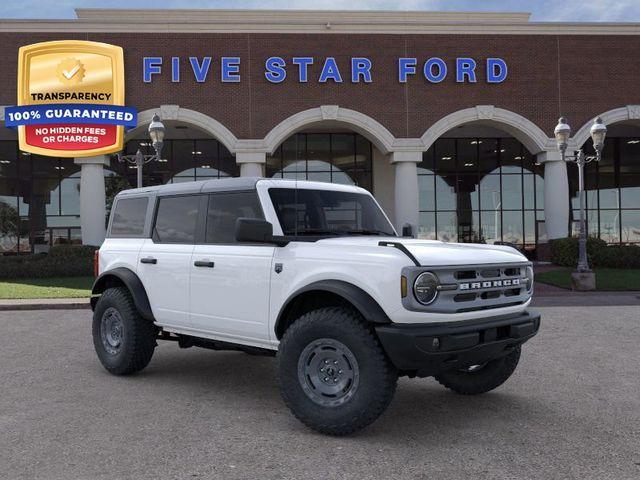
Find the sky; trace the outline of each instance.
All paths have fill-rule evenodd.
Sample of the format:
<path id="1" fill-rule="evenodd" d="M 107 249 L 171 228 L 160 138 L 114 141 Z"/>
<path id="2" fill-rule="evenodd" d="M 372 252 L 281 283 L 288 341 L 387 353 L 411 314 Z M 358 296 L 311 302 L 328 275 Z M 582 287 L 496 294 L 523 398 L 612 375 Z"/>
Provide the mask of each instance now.
<path id="1" fill-rule="evenodd" d="M 0 18 L 75 18 L 74 8 L 236 8 L 259 9 L 320 9 L 389 10 L 458 11 L 511 11 L 532 13 L 531 21 L 596 22 L 640 22 L 640 0 L 397 0 L 325 0 L 321 2 L 316 0 L 129 0 L 20 0 L 3 2 Z"/>

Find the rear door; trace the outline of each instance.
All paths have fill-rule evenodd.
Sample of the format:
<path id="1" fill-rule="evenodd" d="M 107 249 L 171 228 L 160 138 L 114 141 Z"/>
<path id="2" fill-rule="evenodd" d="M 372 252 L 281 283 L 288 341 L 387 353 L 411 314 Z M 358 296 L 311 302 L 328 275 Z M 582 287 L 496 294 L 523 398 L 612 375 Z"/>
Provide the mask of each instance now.
<path id="1" fill-rule="evenodd" d="M 229 341 L 242 341 L 259 345 L 268 342 L 269 291 L 272 260 L 275 247 L 271 245 L 238 243 L 235 239 L 235 226 L 237 218 L 264 218 L 256 191 L 212 193 L 208 198 L 203 243 L 194 247 L 191 264 L 191 322 L 193 327 Z"/>
<path id="2" fill-rule="evenodd" d="M 146 239 L 139 254 L 138 273 L 147 291 L 154 316 L 158 323 L 167 326 L 188 327 L 190 322 L 189 317 L 189 304 L 190 286 L 189 281 L 191 257 L 194 249 L 199 208 L 201 200 L 206 197 L 200 195 L 159 196 L 152 231 L 152 238 Z"/>

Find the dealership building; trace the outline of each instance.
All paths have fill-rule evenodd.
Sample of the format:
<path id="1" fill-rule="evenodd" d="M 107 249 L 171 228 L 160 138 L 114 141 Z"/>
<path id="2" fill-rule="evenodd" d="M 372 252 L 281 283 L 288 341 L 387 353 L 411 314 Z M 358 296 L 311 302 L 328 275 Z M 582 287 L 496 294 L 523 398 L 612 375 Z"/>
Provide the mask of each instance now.
<path id="1" fill-rule="evenodd" d="M 315 11 L 155 10 L 78 9 L 74 20 L 0 20 L 0 106 L 16 105 L 18 49 L 22 46 L 52 40 L 88 40 L 121 46 L 124 50 L 126 105 L 138 109 L 138 126 L 125 133 L 125 153 L 152 153 L 147 128 L 155 112 L 167 128 L 161 159 L 144 166 L 143 184 L 150 185 L 235 176 L 259 176 L 354 184 L 372 192 L 398 229 L 410 224 L 419 238 L 465 242 L 508 243 L 535 254 L 549 240 L 575 233 L 579 216 L 577 166 L 562 161 L 552 132 L 560 116 L 565 116 L 573 129 L 569 149 L 593 153 L 588 129 L 599 115 L 608 128 L 602 160 L 585 167 L 588 232 L 612 244 L 640 242 L 640 23 L 533 23 L 526 13 L 471 13 Z M 104 236 L 105 215 L 114 192 L 136 184 L 136 168 L 110 155 L 85 158 L 46 157 L 19 151 L 16 131 L 0 126 L 0 253 L 42 251 L 55 244 L 73 243 L 100 244 Z"/>

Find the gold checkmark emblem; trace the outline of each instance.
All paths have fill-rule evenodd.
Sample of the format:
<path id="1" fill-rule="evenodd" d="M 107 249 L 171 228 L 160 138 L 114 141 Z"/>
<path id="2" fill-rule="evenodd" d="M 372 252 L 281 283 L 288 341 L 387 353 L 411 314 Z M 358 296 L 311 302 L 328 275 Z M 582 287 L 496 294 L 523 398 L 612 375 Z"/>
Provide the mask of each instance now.
<path id="1" fill-rule="evenodd" d="M 60 82 L 66 85 L 72 85 L 79 84 L 83 79 L 85 75 L 85 70 L 83 65 L 79 60 L 72 58 L 65 58 L 58 64 L 57 69 L 58 78 Z"/>

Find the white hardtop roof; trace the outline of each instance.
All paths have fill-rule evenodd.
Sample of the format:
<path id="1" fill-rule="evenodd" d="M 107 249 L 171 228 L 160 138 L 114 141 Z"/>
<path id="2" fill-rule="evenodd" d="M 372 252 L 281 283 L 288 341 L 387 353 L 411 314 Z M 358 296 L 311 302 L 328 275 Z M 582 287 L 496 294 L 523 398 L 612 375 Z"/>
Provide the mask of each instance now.
<path id="1" fill-rule="evenodd" d="M 160 196 L 171 195 L 249 190 L 256 189 L 258 184 L 263 185 L 267 188 L 291 188 L 325 190 L 352 192 L 369 194 L 367 190 L 356 186 L 322 182 L 282 179 L 267 179 L 256 177 L 237 177 L 235 178 L 227 178 L 185 182 L 145 187 L 125 190 L 119 193 L 118 197 L 129 196 L 139 196 L 152 193 Z"/>

